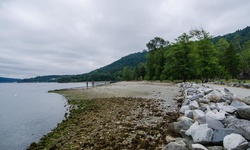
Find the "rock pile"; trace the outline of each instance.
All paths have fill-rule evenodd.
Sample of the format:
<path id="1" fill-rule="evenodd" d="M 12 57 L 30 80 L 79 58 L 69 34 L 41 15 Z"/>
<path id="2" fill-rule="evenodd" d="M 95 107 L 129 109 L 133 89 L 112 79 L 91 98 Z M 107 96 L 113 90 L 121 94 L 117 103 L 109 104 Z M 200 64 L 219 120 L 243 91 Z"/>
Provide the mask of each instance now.
<path id="1" fill-rule="evenodd" d="M 214 89 L 205 86 L 192 83 L 183 83 L 179 85 L 183 96 L 175 99 L 179 102 L 181 117 L 178 118 L 177 122 L 172 123 L 169 128 L 172 131 L 180 135 L 182 138 L 174 138 L 167 135 L 166 140 L 168 143 L 163 150 L 172 149 L 178 149 L 182 150 L 189 149 L 203 150 L 210 149 L 216 150 L 223 149 L 236 149 L 238 150 L 250 148 L 249 144 L 250 138 L 250 97 L 246 97 L 245 99 L 241 100 L 234 94 L 227 89 L 226 88 Z"/>
<path id="2" fill-rule="evenodd" d="M 250 83 L 240 82 L 236 83 L 228 82 L 221 82 L 217 81 L 212 83 L 216 84 L 223 85 L 235 87 L 240 87 L 249 89 L 250 87 Z"/>

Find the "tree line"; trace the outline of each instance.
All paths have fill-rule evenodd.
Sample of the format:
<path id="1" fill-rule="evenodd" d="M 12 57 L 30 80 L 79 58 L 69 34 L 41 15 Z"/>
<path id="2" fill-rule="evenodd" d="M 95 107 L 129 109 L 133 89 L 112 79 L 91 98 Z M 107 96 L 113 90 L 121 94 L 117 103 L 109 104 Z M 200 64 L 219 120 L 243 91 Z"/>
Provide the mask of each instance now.
<path id="1" fill-rule="evenodd" d="M 250 68 L 249 70 L 250 62 L 250 40 L 247 35 L 243 37 L 239 34 L 234 35 L 228 34 L 228 38 L 230 35 L 230 41 L 227 40 L 227 36 L 218 38 L 215 40 L 207 31 L 202 28 L 193 28 L 188 33 L 184 33 L 176 38 L 174 42 L 171 43 L 159 37 L 155 37 L 146 44 L 148 51 L 146 58 L 146 62 L 140 64 L 133 68 L 124 67 L 123 72 L 123 79 L 127 80 L 179 80 L 186 81 L 192 79 L 200 79 L 204 81 L 207 81 L 211 79 L 224 79 L 249 78 Z M 243 76 L 245 72 L 249 76 Z M 245 33 L 249 34 L 250 32 Z"/>

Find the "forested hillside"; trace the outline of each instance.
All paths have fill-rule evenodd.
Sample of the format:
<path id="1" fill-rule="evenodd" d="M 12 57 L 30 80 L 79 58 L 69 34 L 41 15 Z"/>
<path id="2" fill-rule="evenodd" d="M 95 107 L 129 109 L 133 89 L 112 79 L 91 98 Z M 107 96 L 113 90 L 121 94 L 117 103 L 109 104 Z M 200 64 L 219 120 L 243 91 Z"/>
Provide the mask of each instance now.
<path id="1" fill-rule="evenodd" d="M 250 79 L 250 72 L 249 68 L 250 64 L 250 28 L 248 27 L 244 29 L 236 31 L 235 33 L 228 34 L 223 36 L 219 36 L 214 38 L 206 31 L 202 28 L 198 28 L 190 30 L 189 33 L 184 33 L 176 38 L 175 42 L 171 43 L 161 38 L 157 37 L 151 40 L 147 45 L 149 52 L 146 63 L 146 74 L 145 79 L 150 80 L 181 80 L 185 81 L 189 79 L 200 79 L 204 81 L 212 79 L 221 79 L 219 78 L 228 79 Z"/>
<path id="2" fill-rule="evenodd" d="M 143 52 L 134 53 L 126 56 L 106 66 L 95 70 L 85 74 L 69 76 L 64 76 L 59 79 L 58 82 L 70 82 L 89 81 L 118 81 L 123 80 L 123 69 L 126 68 L 133 70 L 142 64 L 146 61 L 146 57 L 147 51 L 143 51 Z M 132 77 L 129 79 L 136 79 L 136 72 L 131 72 L 130 76 Z"/>

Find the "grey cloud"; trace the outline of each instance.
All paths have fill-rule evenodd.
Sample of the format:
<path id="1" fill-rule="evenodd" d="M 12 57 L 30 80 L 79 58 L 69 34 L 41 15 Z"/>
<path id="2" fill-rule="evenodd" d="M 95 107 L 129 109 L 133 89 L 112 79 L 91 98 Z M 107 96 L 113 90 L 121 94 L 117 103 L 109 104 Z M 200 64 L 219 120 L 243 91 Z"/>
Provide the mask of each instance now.
<path id="1" fill-rule="evenodd" d="M 202 26 L 213 35 L 225 34 L 245 27 L 249 25 L 250 1 L 246 0 L 223 0 L 219 1 L 215 0 L 208 1 L 192 0 L 187 1 L 183 0 L 161 0 L 157 1 L 147 0 L 130 0 L 124 1 L 110 0 L 106 1 L 96 0 L 46 0 L 42 1 L 22 0 L 1 0 L 0 5 L 0 76 L 15 77 L 30 77 L 39 75 L 58 74 L 72 74 L 85 73 L 108 64 L 120 58 L 125 55 L 145 49 L 148 41 L 156 36 L 160 36 L 167 40 L 172 41 L 184 32 L 188 32 L 193 27 Z"/>

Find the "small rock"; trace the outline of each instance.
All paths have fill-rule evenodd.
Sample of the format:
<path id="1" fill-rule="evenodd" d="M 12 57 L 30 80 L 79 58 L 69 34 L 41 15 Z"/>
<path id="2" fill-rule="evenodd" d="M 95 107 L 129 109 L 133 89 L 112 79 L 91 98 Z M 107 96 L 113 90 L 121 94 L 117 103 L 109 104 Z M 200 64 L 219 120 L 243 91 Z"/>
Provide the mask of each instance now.
<path id="1" fill-rule="evenodd" d="M 176 139 L 174 137 L 167 135 L 165 139 L 167 143 L 174 142 Z"/>
<path id="2" fill-rule="evenodd" d="M 192 110 L 198 109 L 199 107 L 199 105 L 197 101 L 191 101 L 189 105 L 189 106 L 191 109 Z"/>
<path id="3" fill-rule="evenodd" d="M 184 114 L 184 116 L 185 116 L 192 119 L 193 117 L 193 110 L 186 110 Z"/>
<path id="4" fill-rule="evenodd" d="M 184 114 L 186 110 L 191 110 L 191 109 L 187 104 L 186 106 L 182 106 L 180 109 L 180 112 Z"/>
<path id="5" fill-rule="evenodd" d="M 212 92 L 214 90 L 212 89 L 205 89 L 204 92 L 205 96 L 206 95 Z"/>
<path id="6" fill-rule="evenodd" d="M 225 149 L 232 150 L 244 150 L 248 147 L 248 143 L 246 139 L 244 139 L 241 135 L 232 133 L 232 134 L 225 136 L 224 140 L 223 141 L 223 145 Z"/>
<path id="7" fill-rule="evenodd" d="M 205 116 L 205 113 L 203 111 L 199 110 L 193 110 L 193 119 L 195 120 L 199 120 L 197 119 L 201 118 Z"/>
<path id="8" fill-rule="evenodd" d="M 200 98 L 196 101 L 200 104 L 201 103 L 208 104 L 210 102 L 206 99 L 204 98 Z"/>
<path id="9" fill-rule="evenodd" d="M 227 103 L 217 103 L 217 107 L 221 110 L 222 110 L 228 113 L 232 113 L 236 111 L 238 109 L 236 107 L 227 105 Z"/>
<path id="10" fill-rule="evenodd" d="M 206 114 L 206 116 L 208 116 L 214 119 L 218 120 L 222 120 L 226 118 L 225 116 L 225 112 L 220 110 L 219 112 L 216 110 L 212 110 L 214 111 L 208 111 Z"/>
<path id="11" fill-rule="evenodd" d="M 179 118 L 178 117 L 178 122 L 171 123 L 173 124 L 174 131 L 177 133 L 180 133 L 181 135 L 181 131 L 186 131 L 188 128 L 189 130 L 189 128 L 194 122 L 193 120 L 187 117 L 183 116 Z"/>
<path id="12" fill-rule="evenodd" d="M 246 96 L 248 97 L 245 97 L 242 101 L 248 105 L 250 105 L 250 96 Z"/>
<path id="13" fill-rule="evenodd" d="M 233 97 L 230 95 L 224 95 L 221 97 L 220 98 L 217 102 L 219 103 L 224 102 L 228 102 L 226 103 L 231 104 L 232 100 L 233 102 Z"/>
<path id="14" fill-rule="evenodd" d="M 244 107 L 238 108 L 237 113 L 241 118 L 245 119 L 250 120 L 250 106 L 246 106 L 248 107 Z"/>
<path id="15" fill-rule="evenodd" d="M 187 150 L 187 148 L 182 145 L 175 142 L 171 142 L 165 146 L 162 150 Z"/>
<path id="16" fill-rule="evenodd" d="M 208 150 L 206 147 L 200 144 L 192 144 L 192 149 L 195 150 Z"/>
<path id="17" fill-rule="evenodd" d="M 208 146 L 208 148 L 207 146 L 208 150 L 223 150 L 223 147 L 221 146 Z"/>

